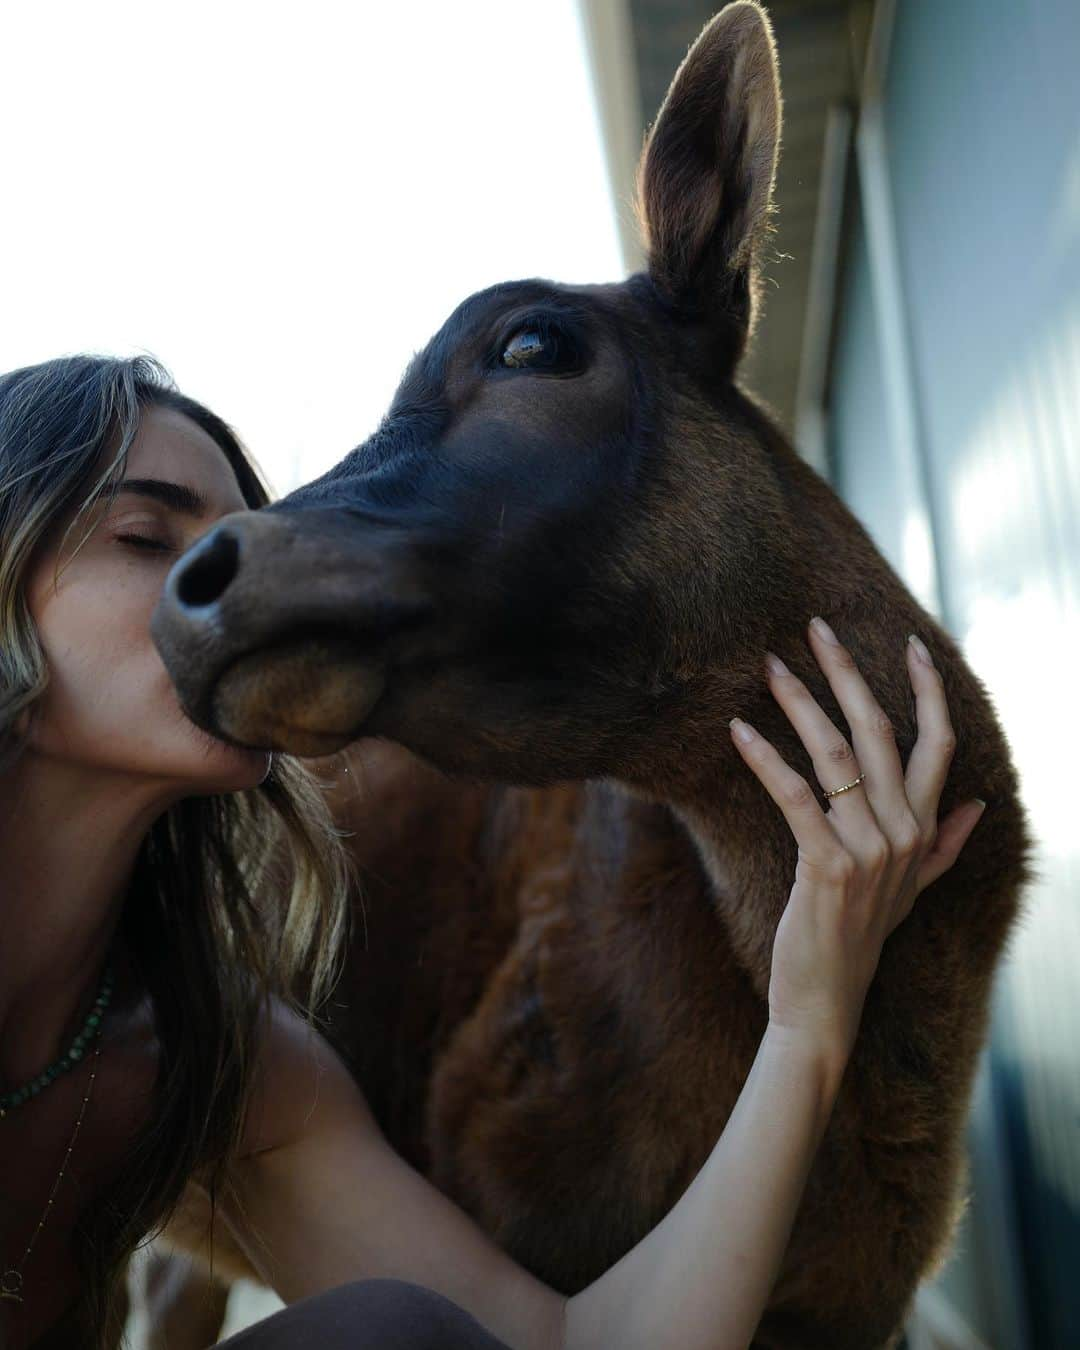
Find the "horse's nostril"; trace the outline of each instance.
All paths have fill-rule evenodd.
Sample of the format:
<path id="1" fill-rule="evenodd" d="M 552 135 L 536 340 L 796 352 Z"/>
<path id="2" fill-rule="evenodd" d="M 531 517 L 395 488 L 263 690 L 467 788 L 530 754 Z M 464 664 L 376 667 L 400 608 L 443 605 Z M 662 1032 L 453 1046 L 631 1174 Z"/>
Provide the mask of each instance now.
<path id="1" fill-rule="evenodd" d="M 218 600 L 230 584 L 238 569 L 239 551 L 236 536 L 224 530 L 219 530 L 212 535 L 183 569 L 176 581 L 176 594 L 182 605 L 189 607 L 207 606 Z"/>

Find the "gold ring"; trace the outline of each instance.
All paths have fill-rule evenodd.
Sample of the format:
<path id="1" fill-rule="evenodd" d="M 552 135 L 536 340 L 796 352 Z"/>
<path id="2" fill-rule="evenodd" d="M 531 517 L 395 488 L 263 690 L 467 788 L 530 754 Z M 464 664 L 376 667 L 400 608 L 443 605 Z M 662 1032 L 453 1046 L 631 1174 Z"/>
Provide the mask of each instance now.
<path id="1" fill-rule="evenodd" d="M 825 799 L 831 798 L 850 790 L 862 783 L 865 778 L 865 772 L 861 772 L 856 779 L 844 785 L 833 790 L 824 792 Z"/>

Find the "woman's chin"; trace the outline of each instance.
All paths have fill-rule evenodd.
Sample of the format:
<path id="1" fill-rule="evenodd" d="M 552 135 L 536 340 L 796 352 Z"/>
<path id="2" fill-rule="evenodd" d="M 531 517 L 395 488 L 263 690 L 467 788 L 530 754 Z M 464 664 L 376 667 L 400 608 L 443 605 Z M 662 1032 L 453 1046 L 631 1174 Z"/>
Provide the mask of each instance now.
<path id="1" fill-rule="evenodd" d="M 190 762 L 191 791 L 211 794 L 243 791 L 257 787 L 269 776 L 272 760 L 272 751 L 234 745 L 213 736 L 192 725 L 192 729 L 198 739 L 201 752 Z"/>
<path id="2" fill-rule="evenodd" d="M 244 758 L 245 780 L 242 786 L 244 790 L 260 786 L 271 774 L 273 759 L 273 752 L 269 750 L 238 749 L 236 753 Z"/>

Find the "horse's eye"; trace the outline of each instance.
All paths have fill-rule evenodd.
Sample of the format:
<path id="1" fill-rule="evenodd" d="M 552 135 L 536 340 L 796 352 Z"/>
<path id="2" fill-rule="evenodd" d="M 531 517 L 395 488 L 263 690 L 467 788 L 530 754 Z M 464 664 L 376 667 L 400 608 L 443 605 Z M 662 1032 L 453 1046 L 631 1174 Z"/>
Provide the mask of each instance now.
<path id="1" fill-rule="evenodd" d="M 578 354 L 572 342 L 559 330 L 551 326 L 527 326 L 517 331 L 508 341 L 502 353 L 501 364 L 505 367 L 552 371 L 568 370 L 577 366 Z"/>

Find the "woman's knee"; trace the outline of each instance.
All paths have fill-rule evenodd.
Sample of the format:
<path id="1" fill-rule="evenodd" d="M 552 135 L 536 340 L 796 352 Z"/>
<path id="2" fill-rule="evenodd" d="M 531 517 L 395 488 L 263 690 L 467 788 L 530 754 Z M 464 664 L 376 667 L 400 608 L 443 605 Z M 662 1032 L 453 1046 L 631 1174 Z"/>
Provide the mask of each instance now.
<path id="1" fill-rule="evenodd" d="M 221 1344 L 229 1350 L 333 1350 L 424 1350 L 499 1350 L 503 1345 L 462 1308 L 432 1289 L 396 1279 L 369 1279 L 350 1282 L 302 1300 Z"/>

